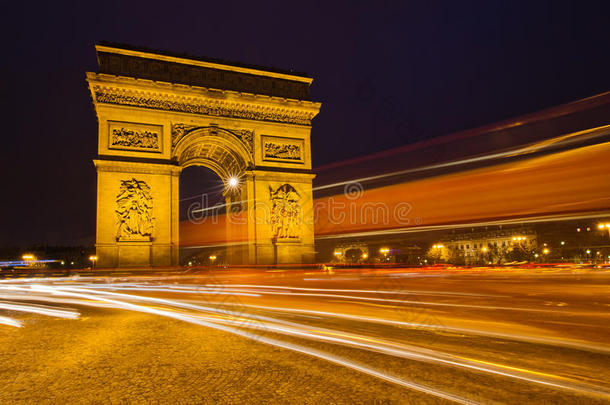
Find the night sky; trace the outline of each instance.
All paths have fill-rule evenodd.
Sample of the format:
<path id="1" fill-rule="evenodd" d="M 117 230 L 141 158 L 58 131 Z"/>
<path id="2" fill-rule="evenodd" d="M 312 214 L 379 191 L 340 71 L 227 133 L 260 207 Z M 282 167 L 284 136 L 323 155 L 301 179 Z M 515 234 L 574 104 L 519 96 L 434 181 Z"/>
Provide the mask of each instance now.
<path id="1" fill-rule="evenodd" d="M 320 115 L 314 120 L 312 138 L 314 166 L 341 160 L 488 123 L 600 93 L 610 89 L 610 2 L 573 1 L 381 1 L 373 2 L 239 2 L 235 1 L 157 2 L 12 2 L 3 4 L 0 28 L 3 42 L 0 85 L 3 120 L 0 192 L 0 247 L 40 243 L 73 245 L 94 243 L 95 228 L 95 170 L 92 161 L 96 152 L 97 124 L 84 74 L 97 68 L 94 44 L 102 40 L 304 72 L 314 77 L 312 99 L 323 103 Z"/>

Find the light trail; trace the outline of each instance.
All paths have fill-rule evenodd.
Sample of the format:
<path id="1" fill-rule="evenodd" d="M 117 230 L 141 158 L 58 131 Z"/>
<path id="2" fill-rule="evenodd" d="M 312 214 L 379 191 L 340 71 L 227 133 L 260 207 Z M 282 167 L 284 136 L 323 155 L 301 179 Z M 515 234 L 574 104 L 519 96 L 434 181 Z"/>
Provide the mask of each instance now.
<path id="1" fill-rule="evenodd" d="M 39 306 L 31 305 L 23 305 L 10 303 L 0 302 L 0 309 L 12 311 L 25 312 L 38 314 L 47 316 L 63 318 L 72 319 L 76 319 L 79 317 L 79 313 L 75 311 L 71 310 L 63 309 L 57 309 Z"/>
<path id="2" fill-rule="evenodd" d="M 549 345 L 605 354 L 610 354 L 610 346 L 593 345 L 570 340 L 550 338 L 488 331 L 479 329 L 468 328 L 449 326 L 445 324 L 429 324 L 413 322 L 409 322 L 341 313 L 281 307 L 273 307 L 240 303 L 241 306 L 257 309 L 262 309 L 271 311 L 292 313 L 323 316 L 346 319 L 356 321 L 390 325 L 415 329 L 423 329 L 433 331 L 448 331 L 503 339 L 523 342 Z M 215 305 L 229 305 L 220 302 Z"/>
<path id="3" fill-rule="evenodd" d="M 329 361 L 378 378 L 415 390 L 462 404 L 478 404 L 462 397 L 396 377 L 391 375 L 331 354 L 302 346 L 273 339 L 260 335 L 251 334 L 247 332 L 213 322 L 205 321 L 192 316 L 177 313 L 143 306 L 90 294 L 71 291 L 66 291 L 62 288 L 56 288 L 40 285 L 33 285 L 29 287 L 34 291 L 48 293 L 54 295 L 62 295 L 82 298 L 88 300 L 100 300 L 115 305 L 119 308 L 162 316 L 196 324 L 227 332 L 260 342 L 298 352 Z M 126 299 L 134 296 L 114 293 L 116 295 L 124 295 Z M 73 288 L 70 290 L 78 290 Z"/>
<path id="4" fill-rule="evenodd" d="M 7 317 L 3 316 L 0 316 L 0 324 L 3 325 L 18 327 L 22 327 L 22 323 L 19 321 L 12 318 Z"/>
<path id="5" fill-rule="evenodd" d="M 570 214 L 560 214 L 540 216 L 529 216 L 490 221 L 472 222 L 455 223 L 443 225 L 431 225 L 427 226 L 423 225 L 408 227 L 395 228 L 378 231 L 366 231 L 323 235 L 315 236 L 316 240 L 321 239 L 354 238 L 358 237 L 392 235 L 420 232 L 447 230 L 453 230 L 453 229 L 516 224 L 529 224 L 551 222 L 598 219 L 610 216 L 610 211 L 594 211 L 596 212 L 586 213 L 576 215 Z M 202 248 L 207 246 L 198 246 Z"/>
<path id="6" fill-rule="evenodd" d="M 271 333 L 351 347 L 390 356 L 511 378 L 531 383 L 610 399 L 610 391 L 602 387 L 577 382 L 568 378 L 533 370 L 488 361 L 456 356 L 440 351 L 402 344 L 359 334 L 312 326 L 271 317 L 219 309 L 214 307 L 198 305 L 176 300 L 118 293 L 111 290 L 138 288 L 136 283 L 125 283 L 97 285 L 93 288 L 76 283 L 64 283 L 60 285 L 26 284 L 16 285 L 0 285 L 0 289 L 6 293 L 2 297 L 10 297 L 11 292 L 17 293 L 15 297 L 41 300 L 67 297 L 79 305 L 111 307 L 163 316 L 222 330 L 258 341 L 313 356 L 413 389 L 443 398 L 465 403 L 472 403 L 467 399 L 391 375 L 358 363 L 317 350 L 267 337 L 256 332 Z M 248 306 L 263 309 L 279 310 L 376 322 L 380 322 L 379 318 L 361 317 L 317 311 Z M 199 292 L 188 285 L 172 288 L 162 285 L 142 285 L 138 291 L 156 292 L 160 290 L 176 293 L 187 291 Z M 134 301 L 196 311 L 192 314 L 164 308 L 134 304 L 128 301 Z M 425 324 L 406 323 L 384 320 L 383 322 L 399 325 L 420 326 Z M 6 309 L 21 307 L 31 307 L 15 304 L 4 304 Z M 334 294 L 308 294 L 306 295 L 341 297 Z M 227 292 L 225 285 L 213 285 Z M 284 295 L 303 295 L 299 294 L 280 293 Z M 373 290 L 359 290 L 369 292 Z M 354 297 L 359 299 L 367 297 Z"/>
<path id="7" fill-rule="evenodd" d="M 504 298 L 508 296 L 504 295 L 492 295 L 486 294 L 464 293 L 455 292 L 433 291 L 411 290 L 369 290 L 347 289 L 308 288 L 304 287 L 281 286 L 263 285 L 235 284 L 223 284 L 223 288 L 231 287 L 236 288 L 256 288 L 271 289 L 303 291 L 335 292 L 346 292 L 359 293 L 380 294 L 403 295 L 415 295 L 419 294 L 424 295 L 454 295 L 461 296 L 484 297 L 493 297 Z M 219 286 L 207 284 L 204 286 L 208 287 Z"/>
<path id="8" fill-rule="evenodd" d="M 529 154 L 571 144 L 585 140 L 595 139 L 606 136 L 610 133 L 610 125 L 595 128 L 564 135 L 541 142 L 526 146 L 502 152 L 488 154 L 486 155 L 437 164 L 408 169 L 377 175 L 358 178 L 315 187 L 313 190 L 316 191 L 343 186 L 355 183 L 360 183 L 408 174 L 445 168 L 487 161 L 491 161 L 514 156 Z"/>

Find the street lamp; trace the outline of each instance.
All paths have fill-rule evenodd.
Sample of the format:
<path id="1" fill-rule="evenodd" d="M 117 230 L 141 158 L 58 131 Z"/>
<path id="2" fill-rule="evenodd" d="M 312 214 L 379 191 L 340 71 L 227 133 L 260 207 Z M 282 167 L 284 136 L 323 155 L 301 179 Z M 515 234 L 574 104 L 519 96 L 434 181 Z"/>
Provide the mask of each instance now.
<path id="1" fill-rule="evenodd" d="M 209 258 L 212 263 L 214 263 L 214 262 L 217 258 L 217 256 L 215 255 L 210 255 Z"/>
<path id="2" fill-rule="evenodd" d="M 98 260 L 97 256 L 93 255 L 92 254 L 89 258 L 89 259 L 92 263 L 92 268 L 95 268 L 96 261 Z"/>
<path id="3" fill-rule="evenodd" d="M 610 235 L 610 223 L 600 223 L 598 225 L 598 229 L 600 230 L 604 230 L 605 228 L 608 232 L 609 237 Z"/>
<path id="4" fill-rule="evenodd" d="M 379 248 L 379 252 L 384 255 L 384 259 L 387 260 L 388 260 L 387 256 L 390 252 L 390 250 L 391 249 L 383 247 L 385 248 Z"/>

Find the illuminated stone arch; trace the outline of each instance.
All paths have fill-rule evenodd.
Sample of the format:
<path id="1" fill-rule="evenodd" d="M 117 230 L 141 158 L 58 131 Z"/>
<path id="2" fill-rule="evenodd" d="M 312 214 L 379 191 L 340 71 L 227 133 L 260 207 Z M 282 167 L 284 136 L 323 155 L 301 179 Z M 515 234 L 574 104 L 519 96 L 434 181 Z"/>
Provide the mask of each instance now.
<path id="1" fill-rule="evenodd" d="M 96 247 L 99 267 L 162 266 L 178 264 L 180 240 L 179 231 L 179 177 L 183 168 L 199 164 L 211 169 L 225 182 L 225 201 L 242 216 L 239 226 L 227 220 L 227 257 L 231 263 L 265 264 L 310 262 L 314 260 L 313 207 L 310 141 L 311 123 L 321 104 L 309 101 L 310 78 L 290 72 L 280 72 L 162 54 L 107 46 L 96 46 L 100 73 L 86 73 L 98 121 L 98 156 L 94 161 L 97 171 L 97 216 Z M 239 187 L 228 190 L 227 181 L 232 177 L 239 177 Z"/>
<path id="2" fill-rule="evenodd" d="M 255 166 L 251 154 L 238 136 L 229 130 L 216 127 L 196 127 L 187 131 L 181 126 L 175 126 L 176 136 L 172 146 L 172 157 L 184 168 L 195 165 L 205 166 L 214 171 L 225 182 L 232 177 L 239 177 Z"/>

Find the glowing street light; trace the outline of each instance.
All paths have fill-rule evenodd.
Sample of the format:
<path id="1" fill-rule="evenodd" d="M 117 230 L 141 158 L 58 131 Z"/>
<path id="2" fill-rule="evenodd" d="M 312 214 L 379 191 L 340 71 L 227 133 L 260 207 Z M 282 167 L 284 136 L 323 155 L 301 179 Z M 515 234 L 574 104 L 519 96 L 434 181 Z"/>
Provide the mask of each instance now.
<path id="1" fill-rule="evenodd" d="M 236 188 L 239 184 L 239 180 L 237 177 L 233 176 L 228 179 L 228 184 L 229 188 L 233 188 L 232 189 Z"/>
<path id="2" fill-rule="evenodd" d="M 543 254 L 549 254 L 550 250 L 548 248 L 544 248 L 546 249 L 543 249 Z"/>
<path id="3" fill-rule="evenodd" d="M 32 254 L 25 254 L 23 255 L 22 256 L 22 260 L 26 261 L 35 260 L 35 256 Z"/>
<path id="4" fill-rule="evenodd" d="M 93 255 L 92 254 L 89 258 L 89 259 L 92 263 L 92 268 L 95 268 L 96 261 L 98 260 L 97 256 Z"/>
<path id="5" fill-rule="evenodd" d="M 366 253 L 362 253 L 361 257 L 364 261 L 365 260 L 368 258 L 368 254 Z"/>
<path id="6" fill-rule="evenodd" d="M 610 235 L 610 223 L 599 223 L 598 225 L 598 229 L 601 230 L 607 230 L 608 232 L 609 237 Z"/>
<path id="7" fill-rule="evenodd" d="M 211 262 L 214 262 L 217 258 L 217 256 L 215 255 L 210 255 L 209 258 Z"/>
<path id="8" fill-rule="evenodd" d="M 388 248 L 380 248 L 379 252 L 385 255 L 387 255 L 390 251 L 390 249 Z"/>

